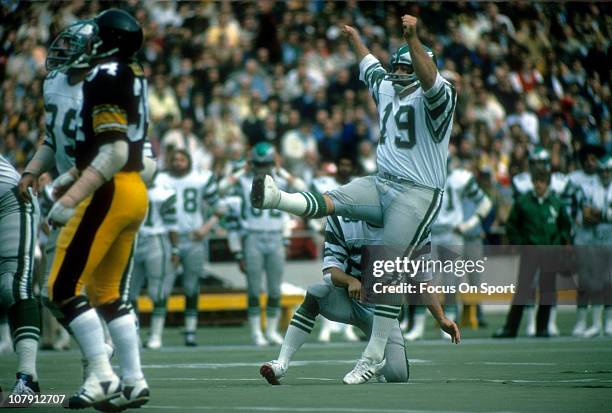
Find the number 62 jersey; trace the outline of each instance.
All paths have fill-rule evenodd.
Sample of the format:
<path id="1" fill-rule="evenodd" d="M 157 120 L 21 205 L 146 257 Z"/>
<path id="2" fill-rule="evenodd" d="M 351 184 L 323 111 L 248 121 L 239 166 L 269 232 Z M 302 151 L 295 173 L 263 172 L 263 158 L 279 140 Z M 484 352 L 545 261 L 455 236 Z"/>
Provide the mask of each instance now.
<path id="1" fill-rule="evenodd" d="M 379 171 L 403 178 L 428 187 L 443 189 L 446 181 L 448 147 L 456 101 L 455 88 L 438 73 L 433 87 L 425 92 L 420 86 L 413 92 L 401 97 L 396 92 L 391 81 L 383 79 L 387 72 L 373 55 L 369 54 L 359 63 L 360 78 L 368 87 L 377 105 L 380 121 L 380 136 L 377 151 L 377 162 Z"/>

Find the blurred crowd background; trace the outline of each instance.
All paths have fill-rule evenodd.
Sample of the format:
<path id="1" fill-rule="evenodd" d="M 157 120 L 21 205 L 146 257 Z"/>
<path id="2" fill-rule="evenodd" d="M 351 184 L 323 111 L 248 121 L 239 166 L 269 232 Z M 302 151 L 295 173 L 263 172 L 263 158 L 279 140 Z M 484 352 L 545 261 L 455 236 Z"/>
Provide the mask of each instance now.
<path id="1" fill-rule="evenodd" d="M 370 174 L 376 171 L 375 153 L 379 132 L 377 108 L 358 77 L 357 61 L 341 31 L 343 23 L 358 27 L 368 47 L 387 66 L 390 55 L 402 43 L 401 14 L 412 14 L 420 17 L 419 37 L 434 50 L 440 72 L 457 86 L 458 101 L 451 141 L 451 153 L 466 161 L 497 208 L 492 233 L 504 222 L 512 201 L 511 176 L 528 169 L 528 151 L 538 144 L 550 150 L 553 170 L 567 173 L 580 167 L 578 153 L 585 144 L 599 145 L 612 155 L 612 134 L 610 126 L 610 40 L 612 29 L 612 14 L 608 3 L 456 2 L 259 1 L 255 2 L 169 1 L 142 1 L 110 2 L 77 0 L 42 2 L 3 1 L 0 31 L 0 152 L 22 170 L 44 137 L 45 123 L 42 93 L 46 48 L 60 30 L 76 20 L 90 17 L 110 6 L 121 7 L 136 16 L 145 30 L 145 44 L 139 55 L 149 80 L 150 138 L 162 168 L 166 154 L 174 147 L 188 147 L 197 168 L 211 169 L 221 178 L 246 156 L 250 147 L 261 140 L 275 144 L 283 167 L 308 182 L 318 175 L 333 173 L 331 165 L 343 156 L 353 159 L 357 174 Z"/>

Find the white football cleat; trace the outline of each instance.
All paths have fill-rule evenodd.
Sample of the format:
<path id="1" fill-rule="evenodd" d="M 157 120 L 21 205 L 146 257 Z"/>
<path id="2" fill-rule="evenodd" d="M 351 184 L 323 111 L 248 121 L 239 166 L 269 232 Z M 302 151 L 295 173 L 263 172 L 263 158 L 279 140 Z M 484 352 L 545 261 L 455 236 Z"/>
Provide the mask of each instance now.
<path id="1" fill-rule="evenodd" d="M 260 369 L 260 375 L 267 380 L 268 383 L 272 385 L 280 385 L 280 380 L 285 376 L 287 369 L 280 361 L 276 360 L 272 360 L 263 364 Z"/>
<path id="2" fill-rule="evenodd" d="M 587 338 L 593 338 L 598 336 L 601 335 L 602 331 L 601 325 L 594 324 L 584 332 L 582 337 Z"/>
<path id="3" fill-rule="evenodd" d="M 386 364 L 386 359 L 384 359 L 378 363 L 364 356 L 357 362 L 357 363 L 353 370 L 346 374 L 343 380 L 343 384 L 362 384 L 366 382 L 372 378 L 378 375 L 378 374 Z"/>
<path id="4" fill-rule="evenodd" d="M 250 198 L 253 207 L 261 209 L 272 209 L 277 207 L 280 201 L 281 194 L 274 180 L 270 175 L 259 174 L 254 177 L 251 189 Z"/>
<path id="5" fill-rule="evenodd" d="M 254 344 L 259 347 L 268 346 L 269 344 L 268 342 L 261 331 L 257 332 L 259 333 L 253 333 L 251 337 Z"/>
<path id="6" fill-rule="evenodd" d="M 150 392 L 146 380 L 143 378 L 138 380 L 130 381 L 126 380 L 122 382 L 122 388 L 121 393 L 118 397 L 96 405 L 94 407 L 98 410 L 105 412 L 119 412 L 131 408 L 138 408 L 149 402 Z"/>
<path id="7" fill-rule="evenodd" d="M 584 337 L 584 335 L 586 331 L 586 319 L 584 320 L 579 320 L 575 325 L 572 332 L 572 336 L 577 337 Z"/>
<path id="8" fill-rule="evenodd" d="M 118 376 L 114 373 L 105 377 L 99 377 L 95 371 L 90 373 L 78 392 L 71 396 L 68 402 L 69 409 L 81 409 L 94 406 L 95 407 L 103 405 L 106 401 L 120 396 L 121 390 L 121 382 Z"/>
<path id="9" fill-rule="evenodd" d="M 282 345 L 284 340 L 282 336 L 276 331 L 268 331 L 266 334 L 266 338 L 269 344 L 276 345 Z"/>
<path id="10" fill-rule="evenodd" d="M 162 342 L 160 337 L 156 337 L 150 336 L 145 345 L 146 348 L 156 350 L 161 348 L 162 346 Z"/>

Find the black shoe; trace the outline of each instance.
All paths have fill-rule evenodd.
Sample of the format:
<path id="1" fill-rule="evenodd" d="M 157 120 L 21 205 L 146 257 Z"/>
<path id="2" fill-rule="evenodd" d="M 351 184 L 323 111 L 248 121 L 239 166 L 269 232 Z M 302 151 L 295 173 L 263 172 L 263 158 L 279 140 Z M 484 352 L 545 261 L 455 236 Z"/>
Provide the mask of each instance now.
<path id="1" fill-rule="evenodd" d="M 184 342 L 186 347 L 195 347 L 198 345 L 196 341 L 195 334 L 194 332 L 185 332 L 184 334 L 185 338 Z"/>
<path id="2" fill-rule="evenodd" d="M 32 375 L 28 375 L 23 373 L 17 373 L 16 376 L 17 379 L 15 384 L 12 389 L 11 394 L 27 395 L 28 394 L 40 393 L 39 383 L 34 381 Z"/>
<path id="3" fill-rule="evenodd" d="M 517 337 L 517 333 L 508 329 L 504 328 L 501 328 L 495 332 L 492 337 L 495 338 L 515 338 Z"/>

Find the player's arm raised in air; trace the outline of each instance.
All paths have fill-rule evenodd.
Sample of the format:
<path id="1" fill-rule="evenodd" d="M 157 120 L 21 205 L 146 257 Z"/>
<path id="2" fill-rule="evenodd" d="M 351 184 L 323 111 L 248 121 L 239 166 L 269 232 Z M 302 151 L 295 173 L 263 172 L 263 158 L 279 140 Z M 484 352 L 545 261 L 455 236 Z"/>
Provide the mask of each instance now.
<path id="1" fill-rule="evenodd" d="M 372 55 L 361 39 L 359 32 L 352 26 L 344 25 L 343 30 L 358 58 L 359 64 L 360 78 L 367 86 L 375 102 L 378 102 L 378 91 L 381 83 L 384 79 L 387 72 L 376 57 Z"/>
<path id="2" fill-rule="evenodd" d="M 404 15 L 402 18 L 402 23 L 404 38 L 407 43 L 412 61 L 414 71 L 424 91 L 427 91 L 433 87 L 437 76 L 437 69 L 431 57 L 425 50 L 417 34 L 417 24 L 418 20 L 416 17 L 409 15 Z"/>

